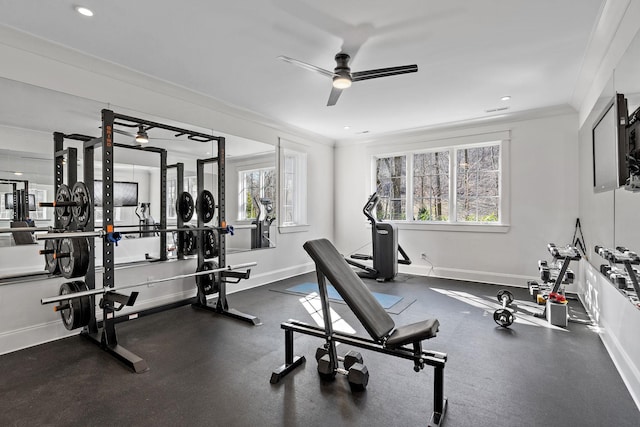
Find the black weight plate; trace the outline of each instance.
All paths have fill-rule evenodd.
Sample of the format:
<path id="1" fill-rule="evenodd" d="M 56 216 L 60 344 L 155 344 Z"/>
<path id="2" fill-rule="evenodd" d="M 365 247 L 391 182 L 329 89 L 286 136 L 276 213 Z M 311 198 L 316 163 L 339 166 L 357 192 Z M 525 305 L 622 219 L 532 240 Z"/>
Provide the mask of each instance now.
<path id="1" fill-rule="evenodd" d="M 60 225 L 64 228 L 68 227 L 72 219 L 72 215 L 70 207 L 66 206 L 61 206 L 59 207 L 55 207 L 54 211 L 55 211 L 56 218 L 60 223 Z M 71 201 L 71 191 L 68 186 L 64 184 L 60 184 L 56 193 L 56 202 L 67 202 Z"/>
<path id="2" fill-rule="evenodd" d="M 212 193 L 207 190 L 203 190 L 200 194 L 197 200 L 197 209 L 199 217 L 204 223 L 209 223 L 213 218 L 215 214 L 215 199 Z"/>
<path id="3" fill-rule="evenodd" d="M 215 293 L 219 291 L 218 286 L 218 273 L 213 273 L 210 275 L 200 275 L 196 276 L 196 282 L 199 292 L 207 295 Z M 213 270 L 218 268 L 218 263 L 211 261 L 213 262 L 204 262 L 198 267 L 197 272 L 208 271 Z"/>
<path id="4" fill-rule="evenodd" d="M 194 202 L 192 197 L 190 193 L 186 192 L 182 192 L 178 198 L 176 202 L 176 211 L 184 223 L 190 221 L 193 216 L 194 210 Z"/>
<path id="5" fill-rule="evenodd" d="M 66 278 L 72 278 L 84 276 L 87 272 L 89 263 L 89 248 L 88 239 L 81 237 L 76 237 L 72 238 L 65 238 L 61 240 L 58 249 L 58 264 L 62 275 Z"/>
<path id="6" fill-rule="evenodd" d="M 60 306 L 66 306 L 66 308 L 59 310 L 63 324 L 67 330 L 72 330 L 81 326 L 82 314 L 80 299 L 76 298 L 70 298 L 72 299 L 60 301 Z M 59 294 L 62 295 L 71 294 L 77 292 L 77 288 L 74 282 L 68 282 L 61 285 Z"/>
<path id="7" fill-rule="evenodd" d="M 182 252 L 185 255 L 194 255 L 197 251 L 197 239 L 196 232 L 191 230 L 186 230 L 188 231 L 184 231 L 178 232 L 181 234 Z M 194 227 L 186 225 L 183 227 L 189 229 Z"/>
<path id="8" fill-rule="evenodd" d="M 208 229 L 202 231 L 203 251 L 204 258 L 208 259 L 213 258 L 218 256 L 218 244 L 216 232 L 214 229 Z"/>
<path id="9" fill-rule="evenodd" d="M 91 298 L 88 296 L 84 296 L 76 299 L 80 302 L 80 312 L 81 314 L 79 322 L 79 327 L 83 327 L 89 324 L 91 315 L 91 308 L 90 306 L 91 302 Z M 76 292 L 88 291 L 88 287 L 85 282 L 81 281 L 75 281 L 71 283 L 74 284 L 76 288 Z"/>
<path id="10" fill-rule="evenodd" d="M 495 322 L 499 325 L 503 327 L 507 327 L 511 325 L 514 321 L 514 317 L 512 313 L 508 310 L 504 309 L 499 309 L 494 312 L 493 317 Z"/>
<path id="11" fill-rule="evenodd" d="M 58 240 L 45 240 L 44 247 L 44 251 L 53 251 L 53 253 L 45 253 L 44 258 L 45 256 L 45 270 L 49 272 L 50 274 L 55 275 L 59 274 L 60 272 L 57 260 L 54 255 L 58 250 Z"/>
<path id="12" fill-rule="evenodd" d="M 500 290 L 497 294 L 497 298 L 499 303 L 502 304 L 502 299 L 505 295 L 507 299 L 506 304 L 508 306 L 512 303 L 514 299 L 513 295 L 510 291 L 506 290 Z"/>
<path id="13" fill-rule="evenodd" d="M 88 223 L 90 219 L 91 207 L 90 193 L 86 185 L 83 182 L 79 181 L 74 184 L 72 191 L 72 200 L 77 204 L 71 208 L 74 221 L 78 228 L 84 228 Z"/>

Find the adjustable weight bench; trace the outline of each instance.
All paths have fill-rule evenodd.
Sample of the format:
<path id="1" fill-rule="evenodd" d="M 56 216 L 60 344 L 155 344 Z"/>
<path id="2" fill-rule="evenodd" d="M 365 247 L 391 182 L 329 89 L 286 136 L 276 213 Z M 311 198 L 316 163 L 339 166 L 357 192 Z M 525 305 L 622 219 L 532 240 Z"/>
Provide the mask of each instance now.
<path id="1" fill-rule="evenodd" d="M 434 366 L 434 409 L 428 426 L 441 426 L 446 410 L 447 400 L 443 394 L 444 369 L 447 358 L 445 353 L 423 350 L 421 341 L 435 337 L 439 326 L 438 319 L 430 319 L 396 328 L 394 321 L 375 298 L 363 282 L 347 263 L 331 242 L 325 239 L 306 241 L 303 247 L 315 262 L 324 322 L 324 328 L 293 320 L 281 323 L 281 327 L 285 332 L 285 363 L 272 373 L 270 382 L 274 384 L 305 362 L 304 356 L 294 356 L 293 347 L 293 333 L 296 332 L 326 339 L 324 348 L 327 354 L 322 357 L 324 364 L 320 374 L 346 373 L 338 367 L 339 358 L 336 349 L 336 342 L 342 343 L 414 361 L 414 371 L 419 372 L 425 365 Z M 331 322 L 326 282 L 327 278 L 362 324 L 371 337 L 370 339 L 334 332 Z M 368 380 L 368 373 L 364 367 Z"/>

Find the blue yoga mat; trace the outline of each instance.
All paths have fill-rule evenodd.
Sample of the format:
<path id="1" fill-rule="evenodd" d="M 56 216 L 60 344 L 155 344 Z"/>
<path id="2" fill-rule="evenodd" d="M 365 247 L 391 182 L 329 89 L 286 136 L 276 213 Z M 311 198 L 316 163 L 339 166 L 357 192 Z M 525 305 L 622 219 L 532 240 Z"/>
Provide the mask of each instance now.
<path id="1" fill-rule="evenodd" d="M 402 297 L 374 292 L 372 294 L 384 309 L 388 309 L 403 299 Z M 289 292 L 307 295 L 313 292 L 319 293 L 319 289 L 316 283 L 307 282 L 285 289 Z M 327 288 L 329 299 L 343 302 L 342 298 L 333 286 L 328 284 Z"/>

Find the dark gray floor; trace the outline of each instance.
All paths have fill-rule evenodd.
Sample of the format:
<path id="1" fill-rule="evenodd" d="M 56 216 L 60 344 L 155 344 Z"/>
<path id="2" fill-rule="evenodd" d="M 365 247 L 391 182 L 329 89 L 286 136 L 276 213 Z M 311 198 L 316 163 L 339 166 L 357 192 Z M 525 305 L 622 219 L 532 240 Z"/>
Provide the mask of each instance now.
<path id="1" fill-rule="evenodd" d="M 146 360 L 151 370 L 135 375 L 95 345 L 77 336 L 0 357 L 0 426 L 202 425 L 207 426 L 394 426 L 425 425 L 432 408 L 432 368 L 415 374 L 412 362 L 375 353 L 362 351 L 371 376 L 366 392 L 352 393 L 344 376 L 332 382 L 319 381 L 313 356 L 321 340 L 296 334 L 295 352 L 307 356 L 307 364 L 275 385 L 269 383 L 270 373 L 284 361 L 284 334 L 278 325 L 289 318 L 312 322 L 297 296 L 273 291 L 316 279 L 308 275 L 228 296 L 232 307 L 259 316 L 264 324 L 257 327 L 186 306 L 117 325 L 120 343 Z M 395 283 L 367 282 L 372 290 L 418 299 L 399 315 L 391 315 L 399 325 L 437 316 L 441 325 L 439 336 L 426 342 L 424 347 L 445 352 L 450 356 L 445 371 L 445 395 L 450 399 L 445 426 L 639 426 L 640 414 L 596 333 L 586 326 L 572 323 L 563 331 L 516 323 L 509 330 L 496 326 L 489 312 L 430 289 L 437 288 L 467 292 L 491 302 L 499 287 L 447 280 L 404 276 Z M 364 336 L 364 331 L 345 304 L 331 306 Z M 526 289 L 513 289 L 516 299 L 529 300 Z M 571 302 L 580 311 L 579 303 Z"/>

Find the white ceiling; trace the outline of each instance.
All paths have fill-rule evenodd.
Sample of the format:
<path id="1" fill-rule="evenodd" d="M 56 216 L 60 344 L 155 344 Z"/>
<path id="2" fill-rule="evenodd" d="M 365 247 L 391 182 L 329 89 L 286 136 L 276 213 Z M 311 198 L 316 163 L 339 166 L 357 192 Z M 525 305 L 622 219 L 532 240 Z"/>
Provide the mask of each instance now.
<path id="1" fill-rule="evenodd" d="M 354 138 L 366 130 L 371 135 L 500 115 L 505 111 L 486 111 L 506 107 L 513 113 L 571 103 L 589 42 L 598 21 L 604 0 L 450 0 L 446 1 L 424 0 L 266 0 L 218 1 L 196 0 L 173 1 L 143 0 L 18 1 L 0 0 L 0 23 L 190 89 L 283 123 L 338 140 Z M 335 107 L 326 107 L 331 85 L 330 79 L 276 59 L 281 54 L 330 70 L 335 67 L 334 55 L 342 50 L 352 55 L 352 71 L 417 63 L 418 73 L 358 82 L 344 92 Z M 80 3 L 96 13 L 91 19 L 75 13 L 73 5 Z M 500 101 L 503 95 L 511 95 L 511 101 Z"/>

